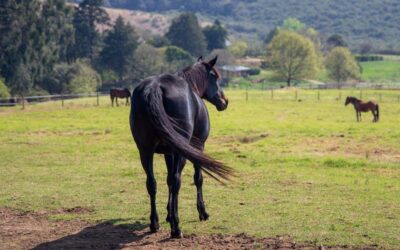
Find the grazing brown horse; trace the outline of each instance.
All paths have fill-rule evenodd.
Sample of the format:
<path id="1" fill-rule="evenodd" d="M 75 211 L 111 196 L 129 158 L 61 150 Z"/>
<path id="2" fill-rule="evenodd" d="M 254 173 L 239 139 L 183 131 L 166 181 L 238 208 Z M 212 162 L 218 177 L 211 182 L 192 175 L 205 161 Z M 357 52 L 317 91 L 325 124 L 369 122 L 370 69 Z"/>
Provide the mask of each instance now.
<path id="1" fill-rule="evenodd" d="M 114 88 L 110 89 L 110 95 L 112 106 L 114 106 L 114 98 L 116 102 L 117 107 L 118 105 L 119 107 L 118 102 L 118 98 L 126 98 L 126 104 L 124 105 L 128 106 L 130 97 L 131 97 L 131 93 L 130 93 L 129 89 L 125 88 Z"/>
<path id="2" fill-rule="evenodd" d="M 373 122 L 378 122 L 379 120 L 379 105 L 371 101 L 366 102 L 362 102 L 362 101 L 354 97 L 347 97 L 345 103 L 346 107 L 349 103 L 353 104 L 354 107 L 356 112 L 357 122 L 361 121 L 361 112 L 366 112 L 371 111 L 374 117 Z"/>
<path id="3" fill-rule="evenodd" d="M 178 196 L 181 184 L 181 173 L 188 158 L 194 165 L 194 180 L 197 190 L 197 207 L 200 221 L 207 220 L 209 216 L 205 209 L 202 191 L 203 178 L 202 171 L 216 179 L 220 177 L 226 179 L 232 174 L 232 169 L 208 156 L 203 153 L 204 145 L 210 130 L 209 115 L 203 98 L 214 105 L 218 111 L 226 110 L 228 101 L 218 83 L 219 74 L 214 67 L 217 60 L 217 56 L 209 62 L 203 61 L 201 57 L 194 65 L 176 74 L 163 74 L 150 77 L 142 81 L 135 89 L 132 95 L 131 102 L 130 125 L 132 134 L 140 154 L 141 163 L 147 175 L 146 185 L 150 198 L 151 209 L 150 222 L 150 232 L 156 232 L 159 228 L 159 221 L 156 206 L 156 194 L 157 186 L 153 171 L 153 157 L 154 153 L 164 154 L 167 170 L 167 182 L 169 190 L 169 195 L 167 208 L 168 214 L 166 220 L 171 224 L 171 238 L 178 238 L 182 237 L 179 225 L 178 208 Z"/>

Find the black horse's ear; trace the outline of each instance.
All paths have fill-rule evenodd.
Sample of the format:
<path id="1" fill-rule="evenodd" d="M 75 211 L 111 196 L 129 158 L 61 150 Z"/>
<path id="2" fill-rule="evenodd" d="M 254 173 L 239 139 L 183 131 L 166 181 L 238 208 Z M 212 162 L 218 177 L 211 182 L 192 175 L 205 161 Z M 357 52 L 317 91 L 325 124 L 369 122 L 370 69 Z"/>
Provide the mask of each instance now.
<path id="1" fill-rule="evenodd" d="M 203 61 L 203 57 L 201 56 L 199 56 L 197 60 L 197 62 L 199 62 Z"/>
<path id="2" fill-rule="evenodd" d="M 214 67 L 217 61 L 218 57 L 217 54 L 214 59 L 211 60 L 207 63 L 212 67 Z"/>

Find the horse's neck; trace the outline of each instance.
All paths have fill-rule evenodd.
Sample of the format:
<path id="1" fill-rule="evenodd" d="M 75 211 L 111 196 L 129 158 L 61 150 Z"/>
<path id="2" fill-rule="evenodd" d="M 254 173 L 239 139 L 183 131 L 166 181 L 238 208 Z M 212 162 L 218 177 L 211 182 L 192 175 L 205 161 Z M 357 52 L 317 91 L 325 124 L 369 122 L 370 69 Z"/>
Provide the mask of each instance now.
<path id="1" fill-rule="evenodd" d="M 189 70 L 189 72 L 180 71 L 182 72 L 178 72 L 178 76 L 179 76 L 185 79 L 185 80 L 197 95 L 202 98 L 205 92 L 205 86 L 200 85 L 198 82 L 199 80 L 194 77 Z"/>

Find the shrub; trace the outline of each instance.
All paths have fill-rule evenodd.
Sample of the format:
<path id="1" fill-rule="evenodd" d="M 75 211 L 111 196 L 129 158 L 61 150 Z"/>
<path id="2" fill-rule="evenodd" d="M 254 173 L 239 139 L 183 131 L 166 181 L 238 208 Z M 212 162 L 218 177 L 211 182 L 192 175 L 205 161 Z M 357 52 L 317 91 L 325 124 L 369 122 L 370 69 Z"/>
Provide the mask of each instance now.
<path id="1" fill-rule="evenodd" d="M 6 99 L 10 97 L 10 95 L 9 91 L 7 87 L 4 83 L 4 82 L 0 77 L 0 98 L 2 99 Z"/>

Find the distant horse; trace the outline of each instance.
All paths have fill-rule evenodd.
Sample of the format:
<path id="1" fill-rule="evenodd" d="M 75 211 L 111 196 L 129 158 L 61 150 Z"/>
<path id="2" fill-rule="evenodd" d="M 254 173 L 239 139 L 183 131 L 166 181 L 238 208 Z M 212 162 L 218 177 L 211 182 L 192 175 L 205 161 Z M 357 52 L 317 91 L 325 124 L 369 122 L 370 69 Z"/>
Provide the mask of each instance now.
<path id="1" fill-rule="evenodd" d="M 131 97 L 131 93 L 130 93 L 129 89 L 125 88 L 113 88 L 111 89 L 110 90 L 110 95 L 112 106 L 114 106 L 114 98 L 116 102 L 117 107 L 118 105 L 119 107 L 118 102 L 118 98 L 126 98 L 126 104 L 124 105 L 128 106 L 129 102 L 129 98 Z"/>
<path id="2" fill-rule="evenodd" d="M 156 206 L 156 180 L 153 173 L 153 157 L 154 153 L 164 154 L 167 170 L 167 182 L 169 190 L 169 195 L 167 208 L 168 214 L 166 220 L 171 224 L 171 238 L 179 238 L 183 236 L 179 227 L 178 208 L 178 195 L 181 184 L 181 173 L 188 158 L 194 165 L 194 180 L 197 190 L 197 207 L 200 221 L 207 220 L 209 216 L 205 209 L 202 192 L 202 185 L 203 181 L 202 170 L 215 179 L 220 180 L 219 177 L 227 180 L 233 174 L 233 170 L 203 153 L 205 142 L 209 134 L 210 126 L 208 111 L 202 98 L 214 104 L 219 112 L 228 107 L 228 101 L 218 83 L 219 74 L 215 68 L 217 57 L 207 63 L 200 57 L 194 65 L 176 74 L 163 74 L 145 79 L 136 87 L 132 95 L 131 102 L 130 125 L 132 134 L 140 154 L 141 163 L 147 175 L 146 185 L 150 198 L 151 207 L 150 226 L 151 232 L 156 232 L 159 228 L 159 221 Z"/>
<path id="3" fill-rule="evenodd" d="M 349 103 L 353 104 L 354 107 L 356 111 L 357 122 L 361 121 L 361 112 L 366 112 L 371 111 L 374 117 L 373 122 L 378 122 L 379 120 L 379 105 L 371 101 L 366 102 L 362 102 L 362 101 L 354 97 L 347 97 L 345 103 L 346 107 Z"/>

